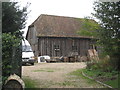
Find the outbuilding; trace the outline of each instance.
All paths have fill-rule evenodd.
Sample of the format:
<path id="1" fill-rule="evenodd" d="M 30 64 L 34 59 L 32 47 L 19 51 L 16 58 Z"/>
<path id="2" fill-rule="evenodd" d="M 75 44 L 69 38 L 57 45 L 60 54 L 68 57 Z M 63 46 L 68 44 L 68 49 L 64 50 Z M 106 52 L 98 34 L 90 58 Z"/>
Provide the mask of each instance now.
<path id="1" fill-rule="evenodd" d="M 81 27 L 82 23 L 80 18 L 67 17 L 61 16 L 48 15 L 42 14 L 28 27 L 28 31 L 26 37 L 26 38 L 29 42 L 31 45 L 34 52 L 35 56 L 40 56 L 47 55 L 51 57 L 62 57 L 60 56 L 66 57 L 74 55 L 82 56 L 86 56 L 88 51 L 88 49 L 92 49 L 93 48 L 92 45 L 91 37 L 80 36 L 77 32 L 81 29 Z"/>

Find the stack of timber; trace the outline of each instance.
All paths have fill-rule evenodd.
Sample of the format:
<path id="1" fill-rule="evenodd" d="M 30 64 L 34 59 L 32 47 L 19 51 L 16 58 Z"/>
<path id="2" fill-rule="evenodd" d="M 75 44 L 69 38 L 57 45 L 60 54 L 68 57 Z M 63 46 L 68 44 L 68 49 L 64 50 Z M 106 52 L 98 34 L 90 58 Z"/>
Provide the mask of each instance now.
<path id="1" fill-rule="evenodd" d="M 96 50 L 94 49 L 90 49 L 89 48 L 88 53 L 89 60 L 99 60 L 98 54 Z"/>

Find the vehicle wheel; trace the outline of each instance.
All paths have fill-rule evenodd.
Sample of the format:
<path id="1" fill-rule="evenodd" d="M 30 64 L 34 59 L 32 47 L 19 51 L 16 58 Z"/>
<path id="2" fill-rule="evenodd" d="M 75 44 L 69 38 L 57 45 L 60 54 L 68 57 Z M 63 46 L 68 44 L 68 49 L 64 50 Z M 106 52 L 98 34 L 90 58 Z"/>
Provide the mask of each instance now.
<path id="1" fill-rule="evenodd" d="M 48 63 L 50 62 L 46 60 L 47 64 Z"/>
<path id="2" fill-rule="evenodd" d="M 34 63 L 31 63 L 31 65 L 34 65 Z"/>
<path id="3" fill-rule="evenodd" d="M 22 63 L 23 66 L 27 65 L 25 64 L 27 63 Z"/>

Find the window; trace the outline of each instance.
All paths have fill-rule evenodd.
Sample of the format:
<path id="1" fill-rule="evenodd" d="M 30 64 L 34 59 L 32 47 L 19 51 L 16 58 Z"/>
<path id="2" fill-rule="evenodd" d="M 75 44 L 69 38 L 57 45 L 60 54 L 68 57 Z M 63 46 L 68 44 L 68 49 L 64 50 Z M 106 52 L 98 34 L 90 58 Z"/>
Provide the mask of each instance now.
<path id="1" fill-rule="evenodd" d="M 25 52 L 32 52 L 32 50 L 31 46 L 25 45 L 23 46 L 22 47 L 22 51 Z"/>
<path id="2" fill-rule="evenodd" d="M 60 46 L 58 45 L 54 45 L 55 55 L 56 56 L 60 56 L 60 51 L 59 53 L 60 49 Z"/>
<path id="3" fill-rule="evenodd" d="M 55 51 L 59 51 L 60 50 L 60 46 L 58 45 L 54 45 L 54 49 Z"/>

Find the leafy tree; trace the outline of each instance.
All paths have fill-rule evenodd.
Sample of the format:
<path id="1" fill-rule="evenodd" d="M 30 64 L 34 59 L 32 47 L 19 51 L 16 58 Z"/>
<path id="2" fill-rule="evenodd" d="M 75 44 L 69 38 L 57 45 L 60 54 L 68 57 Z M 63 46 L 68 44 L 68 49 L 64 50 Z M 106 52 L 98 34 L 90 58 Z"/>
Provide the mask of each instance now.
<path id="1" fill-rule="evenodd" d="M 120 63 L 119 57 L 120 55 L 120 1 L 118 2 L 98 2 L 100 1 L 94 3 L 94 7 L 95 13 L 93 14 L 98 20 L 99 18 L 99 22 L 101 27 L 97 32 L 99 36 L 98 35 L 99 39 L 99 42 L 102 46 L 105 52 L 109 55 L 110 55 L 111 59 L 111 61 L 113 65 L 114 66 L 120 70 L 120 69 L 117 64 L 119 60 Z"/>
<path id="2" fill-rule="evenodd" d="M 19 54 L 21 52 L 19 51 L 18 51 L 20 44 L 21 40 L 22 39 L 15 36 L 17 35 L 13 35 L 10 33 L 3 33 L 2 36 L 2 74 L 3 78 L 2 76 L 3 80 L 3 83 L 12 72 L 12 70 L 18 69 L 19 68 L 14 66 L 16 66 L 15 63 L 16 64 L 13 59 L 16 58 L 18 59 L 17 61 L 20 59 L 18 58 L 22 55 Z M 17 58 L 15 53 L 15 56 L 14 54 L 13 56 L 14 52 L 15 52 L 20 55 L 17 56 Z M 15 51 L 14 50 L 16 48 L 18 49 Z M 13 67 L 12 63 L 14 63 L 14 65 Z"/>
<path id="3" fill-rule="evenodd" d="M 11 32 L 12 33 L 20 30 L 24 28 L 25 28 L 26 21 L 28 12 L 27 11 L 28 6 L 26 6 L 21 9 L 20 10 L 20 5 L 19 7 L 18 2 L 3 2 L 2 5 L 2 32 L 5 33 Z"/>
<path id="4" fill-rule="evenodd" d="M 10 74 L 16 73 L 16 74 L 20 75 L 20 66 L 21 62 L 20 61 L 22 57 L 21 55 L 22 55 L 21 49 L 20 45 L 21 46 L 22 33 L 19 31 L 24 28 L 25 28 L 26 21 L 28 12 L 27 11 L 28 6 L 23 7 L 23 9 L 20 9 L 20 5 L 19 7 L 18 2 L 3 2 L 2 5 L 2 72 L 3 70 L 2 75 L 3 85 L 4 87 L 4 83 L 7 78 Z"/>
<path id="5" fill-rule="evenodd" d="M 94 20 L 89 17 L 85 17 L 87 18 L 81 19 L 79 20 L 83 23 L 81 23 L 81 28 L 77 33 L 80 35 L 84 36 L 97 37 L 97 33 L 98 35 L 97 31 L 99 28 L 99 24 Z"/>

